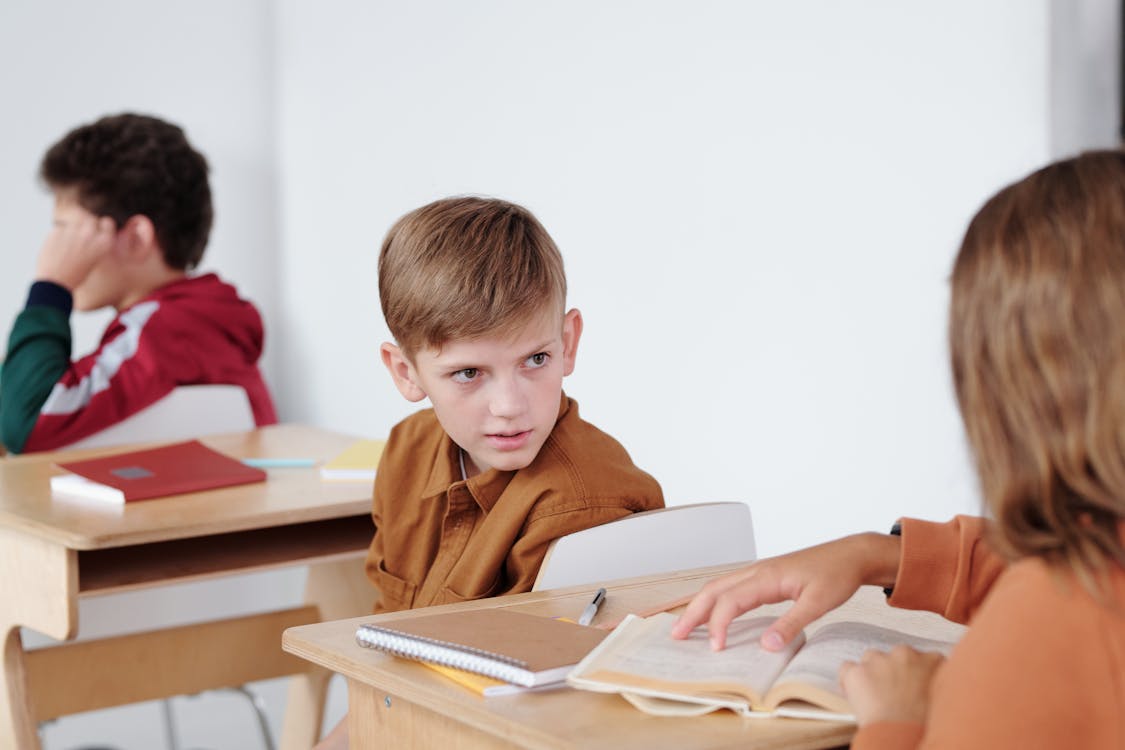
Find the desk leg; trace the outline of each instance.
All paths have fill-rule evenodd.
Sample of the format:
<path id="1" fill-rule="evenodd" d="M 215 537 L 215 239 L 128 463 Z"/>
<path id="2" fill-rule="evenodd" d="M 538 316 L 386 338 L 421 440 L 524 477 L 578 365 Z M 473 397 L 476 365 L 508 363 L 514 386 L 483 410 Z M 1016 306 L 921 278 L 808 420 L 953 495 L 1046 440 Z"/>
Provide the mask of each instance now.
<path id="1" fill-rule="evenodd" d="M 360 616 L 371 612 L 375 593 L 373 586 L 364 574 L 364 558 L 352 558 L 339 561 L 322 563 L 310 566 L 306 585 L 305 602 L 317 606 L 321 621 L 334 620 Z M 321 734 L 325 701 L 332 672 L 319 667 L 312 667 L 307 673 L 291 678 L 280 746 L 281 750 L 306 750 L 317 742 Z"/>
<path id="2" fill-rule="evenodd" d="M 39 749 L 40 745 L 33 718 L 34 713 L 28 698 L 26 675 L 20 631 L 18 627 L 8 629 L 4 642 L 4 679 L 0 683 L 0 701 L 3 707 L 3 712 L 0 716 L 0 747 Z"/>
<path id="3" fill-rule="evenodd" d="M 74 638 L 77 630 L 77 554 L 72 550 L 8 529 L 0 529 L 0 580 L 4 581 L 5 595 L 0 598 L 0 632 L 4 640 L 4 675 L 0 685 L 0 747 L 36 750 L 40 747 L 36 726 L 35 712 L 29 697 L 20 626 L 27 626 L 59 640 Z"/>

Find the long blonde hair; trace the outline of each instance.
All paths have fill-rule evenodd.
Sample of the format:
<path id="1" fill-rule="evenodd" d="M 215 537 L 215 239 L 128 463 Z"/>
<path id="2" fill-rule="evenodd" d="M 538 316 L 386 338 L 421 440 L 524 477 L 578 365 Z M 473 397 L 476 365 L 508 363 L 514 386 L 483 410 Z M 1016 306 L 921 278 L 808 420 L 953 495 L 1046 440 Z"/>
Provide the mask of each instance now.
<path id="1" fill-rule="evenodd" d="M 975 456 L 984 498 L 996 518 L 1001 550 L 1012 558 L 1033 555 L 1071 566 L 1088 585 L 1112 562 L 1125 566 L 1125 554 L 1117 526 L 1125 516 L 1125 153 L 1101 150 L 1056 162 L 1001 190 L 983 206 L 969 225 L 953 269 L 949 331 L 955 387 L 968 437 Z"/>

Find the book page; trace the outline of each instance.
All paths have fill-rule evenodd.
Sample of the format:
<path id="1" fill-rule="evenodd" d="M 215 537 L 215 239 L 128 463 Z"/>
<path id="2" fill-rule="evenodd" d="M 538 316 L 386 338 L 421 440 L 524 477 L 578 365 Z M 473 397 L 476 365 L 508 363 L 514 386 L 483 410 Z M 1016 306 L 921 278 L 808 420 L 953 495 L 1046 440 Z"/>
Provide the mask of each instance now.
<path id="1" fill-rule="evenodd" d="M 812 636 L 778 677 L 775 687 L 771 692 L 768 703 L 773 706 L 789 698 L 803 698 L 811 702 L 839 711 L 848 712 L 848 707 L 839 684 L 838 675 L 840 667 L 845 661 L 857 661 L 869 649 L 888 651 L 897 645 L 904 644 L 921 651 L 931 651 L 948 654 L 954 644 L 950 642 L 923 638 L 899 631 L 857 622 L 838 622 L 821 628 Z"/>
<path id="2" fill-rule="evenodd" d="M 729 629 L 726 648 L 719 652 L 712 651 L 705 628 L 698 628 L 684 640 L 675 640 L 669 634 L 672 624 L 678 619 L 676 615 L 662 614 L 642 620 L 635 620 L 610 647 L 601 650 L 596 659 L 582 670 L 582 677 L 616 683 L 626 688 L 633 687 L 672 693 L 717 695 L 735 693 L 754 703 L 763 695 L 801 644 L 800 638 L 781 652 L 768 652 L 760 647 L 759 640 L 766 627 L 774 621 L 773 617 L 734 620 Z"/>

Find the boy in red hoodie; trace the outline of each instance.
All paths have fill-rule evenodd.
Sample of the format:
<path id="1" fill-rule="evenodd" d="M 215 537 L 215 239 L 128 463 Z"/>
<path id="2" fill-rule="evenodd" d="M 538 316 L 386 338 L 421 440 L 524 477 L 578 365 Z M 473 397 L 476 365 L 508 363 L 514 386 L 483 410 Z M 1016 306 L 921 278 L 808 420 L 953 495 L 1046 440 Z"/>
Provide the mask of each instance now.
<path id="1" fill-rule="evenodd" d="M 192 384 L 234 384 L 245 388 L 258 426 L 277 422 L 273 402 L 257 365 L 263 346 L 263 325 L 256 308 L 214 274 L 189 276 L 203 256 L 213 217 L 206 159 L 191 147 L 179 127 L 152 117 L 122 113 L 76 128 L 48 150 L 41 164 L 40 175 L 55 195 L 54 221 L 38 257 L 35 277 L 25 307 L 14 322 L 0 379 L 0 441 L 12 453 L 60 448 L 113 425 L 168 395 L 176 386 Z M 118 310 L 94 352 L 71 362 L 70 310 L 93 310 L 109 306 Z"/>

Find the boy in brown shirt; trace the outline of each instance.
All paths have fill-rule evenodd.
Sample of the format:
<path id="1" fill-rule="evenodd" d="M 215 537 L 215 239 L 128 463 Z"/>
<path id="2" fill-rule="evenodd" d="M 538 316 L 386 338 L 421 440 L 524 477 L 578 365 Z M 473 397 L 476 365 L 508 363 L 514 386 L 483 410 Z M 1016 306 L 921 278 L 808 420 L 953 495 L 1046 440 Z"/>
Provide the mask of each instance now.
<path id="1" fill-rule="evenodd" d="M 436 201 L 406 214 L 388 231 L 379 260 L 380 301 L 395 342 L 381 345 L 381 357 L 401 394 L 412 403 L 428 398 L 432 407 L 408 417 L 392 429 L 376 475 L 373 514 L 376 530 L 367 561 L 366 571 L 378 590 L 376 613 L 529 591 L 552 539 L 664 504 L 659 483 L 635 466 L 619 442 L 579 417 L 577 403 L 562 392 L 562 378 L 572 372 L 583 324 L 579 310 L 565 308 L 566 283 L 561 254 L 543 227 L 525 208 L 499 200 L 464 197 Z M 341 724 L 321 746 L 343 747 L 347 724 Z"/>
<path id="2" fill-rule="evenodd" d="M 383 343 L 381 356 L 401 394 L 413 403 L 428 398 L 433 407 L 410 416 L 392 430 L 376 478 L 373 515 L 376 531 L 367 562 L 367 572 L 379 591 L 376 612 L 419 607 L 530 590 L 550 540 L 636 512 L 663 507 L 661 488 L 651 476 L 636 467 L 618 441 L 579 418 L 577 404 L 562 393 L 562 378 L 573 370 L 583 322 L 578 309 L 565 310 L 566 283 L 561 255 L 541 224 L 524 208 L 498 200 L 465 197 L 437 201 L 404 215 L 389 231 L 379 261 L 380 300 L 395 343 Z"/>

